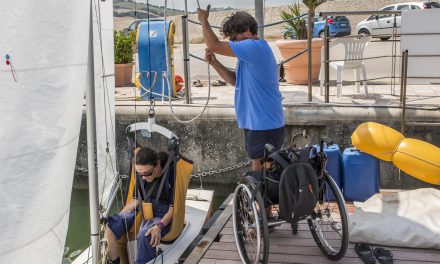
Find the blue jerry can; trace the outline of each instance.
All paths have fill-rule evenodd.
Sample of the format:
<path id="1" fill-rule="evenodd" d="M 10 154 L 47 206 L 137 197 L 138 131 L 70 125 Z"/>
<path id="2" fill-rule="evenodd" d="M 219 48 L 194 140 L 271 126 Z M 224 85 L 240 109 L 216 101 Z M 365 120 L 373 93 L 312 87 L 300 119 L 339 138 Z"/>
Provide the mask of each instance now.
<path id="1" fill-rule="evenodd" d="M 341 191 L 342 189 L 342 173 L 341 154 L 339 146 L 336 144 L 334 144 L 329 146 L 325 145 L 324 146 L 324 151 L 326 154 L 328 158 L 326 169 L 329 174 L 334 180 L 338 186 Z M 334 200 L 334 196 L 332 191 L 328 188 L 326 189 L 325 198 L 327 200 Z M 314 145 L 315 149 L 316 147 L 319 152 L 320 150 L 320 146 L 318 145 Z"/>
<path id="2" fill-rule="evenodd" d="M 378 159 L 368 154 L 354 148 L 346 148 L 343 153 L 343 193 L 346 200 L 363 202 L 375 194 L 379 193 L 380 175 L 379 163 Z"/>

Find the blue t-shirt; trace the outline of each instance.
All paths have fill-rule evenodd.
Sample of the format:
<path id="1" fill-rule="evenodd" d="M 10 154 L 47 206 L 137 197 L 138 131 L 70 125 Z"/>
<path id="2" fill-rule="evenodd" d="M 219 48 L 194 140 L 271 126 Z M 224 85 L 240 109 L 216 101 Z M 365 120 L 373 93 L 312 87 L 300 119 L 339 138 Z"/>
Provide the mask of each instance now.
<path id="1" fill-rule="evenodd" d="M 248 39 L 243 41 L 233 42 L 228 42 L 238 60 L 236 71 L 235 108 L 239 127 L 243 129 L 258 130 L 266 130 L 279 128 L 284 126 L 284 115 L 281 94 L 279 90 L 278 75 L 278 67 L 271 49 L 265 40 L 256 40 Z"/>

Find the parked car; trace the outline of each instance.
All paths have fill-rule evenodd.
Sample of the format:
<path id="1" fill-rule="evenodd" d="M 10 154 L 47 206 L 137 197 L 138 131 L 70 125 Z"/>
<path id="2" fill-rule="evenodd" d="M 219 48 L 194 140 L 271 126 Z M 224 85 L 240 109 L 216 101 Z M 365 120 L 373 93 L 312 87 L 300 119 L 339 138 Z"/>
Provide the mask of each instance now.
<path id="1" fill-rule="evenodd" d="M 351 34 L 351 27 L 350 22 L 347 17 L 343 16 L 328 16 L 327 19 L 329 27 L 329 37 L 337 37 L 349 35 Z M 325 21 L 323 17 L 315 16 L 314 23 L 313 38 L 319 38 L 317 37 L 323 38 L 324 36 Z M 288 29 L 283 32 L 284 38 L 296 38 L 295 33 L 293 29 Z M 307 18 L 305 18 L 305 19 L 307 23 Z"/>
<path id="2" fill-rule="evenodd" d="M 362 34 L 371 35 L 375 35 L 382 40 L 388 40 L 392 36 L 393 32 L 394 16 L 392 15 L 373 15 L 360 22 L 356 27 L 355 32 L 358 34 Z M 410 2 L 404 3 L 390 5 L 382 8 L 379 10 L 410 10 L 421 9 L 440 8 L 440 4 L 437 2 Z M 401 16 L 397 14 L 396 19 L 396 34 L 400 33 L 401 20 Z"/>
<path id="3" fill-rule="evenodd" d="M 347 17 L 343 16 L 328 16 L 327 19 L 329 27 L 329 36 L 332 37 L 339 37 L 349 35 L 351 34 L 351 27 L 350 22 Z M 323 38 L 324 36 L 325 21 L 323 17 L 316 16 L 315 18 L 314 27 L 313 37 L 319 37 Z"/>

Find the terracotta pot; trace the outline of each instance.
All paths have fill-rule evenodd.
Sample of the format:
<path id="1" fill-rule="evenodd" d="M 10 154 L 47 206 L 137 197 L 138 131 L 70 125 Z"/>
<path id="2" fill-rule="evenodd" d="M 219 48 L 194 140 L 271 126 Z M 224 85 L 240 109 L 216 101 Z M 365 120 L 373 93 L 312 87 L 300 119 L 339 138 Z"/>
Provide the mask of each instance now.
<path id="1" fill-rule="evenodd" d="M 298 84 L 308 84 L 308 58 L 307 51 L 301 55 L 285 64 L 284 65 L 287 83 Z M 286 60 L 297 54 L 307 48 L 307 40 L 280 40 L 275 43 L 279 49 L 284 60 Z M 312 40 L 312 82 L 317 82 L 319 79 L 319 75 L 321 63 L 321 48 L 323 45 L 323 39 L 316 38 Z"/>
<path id="2" fill-rule="evenodd" d="M 129 63 L 125 64 L 115 64 L 115 86 L 118 87 L 127 85 L 132 83 L 132 79 L 133 63 Z"/>

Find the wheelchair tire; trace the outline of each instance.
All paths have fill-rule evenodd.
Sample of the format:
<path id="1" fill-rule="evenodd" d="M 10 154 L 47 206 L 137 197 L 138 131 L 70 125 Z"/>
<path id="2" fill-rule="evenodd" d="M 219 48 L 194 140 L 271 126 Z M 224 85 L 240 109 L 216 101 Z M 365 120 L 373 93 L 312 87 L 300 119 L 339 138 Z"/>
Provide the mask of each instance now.
<path id="1" fill-rule="evenodd" d="M 268 263 L 269 245 L 269 236 L 266 211 L 260 190 L 257 190 L 257 186 L 254 179 L 250 177 L 247 177 L 239 183 L 234 192 L 233 205 L 233 226 L 235 239 L 240 257 L 243 263 L 257 264 L 258 263 Z"/>
<path id="2" fill-rule="evenodd" d="M 348 224 L 348 220 L 346 206 L 341 192 L 332 178 L 326 172 L 326 182 L 324 183 L 326 187 L 320 190 L 319 199 L 317 204 L 311 216 L 307 218 L 308 224 L 313 237 L 319 248 L 328 259 L 333 260 L 339 260 L 345 256 L 349 241 Z M 324 195 L 326 188 L 330 188 L 333 192 L 335 201 L 326 200 L 329 195 Z"/>

